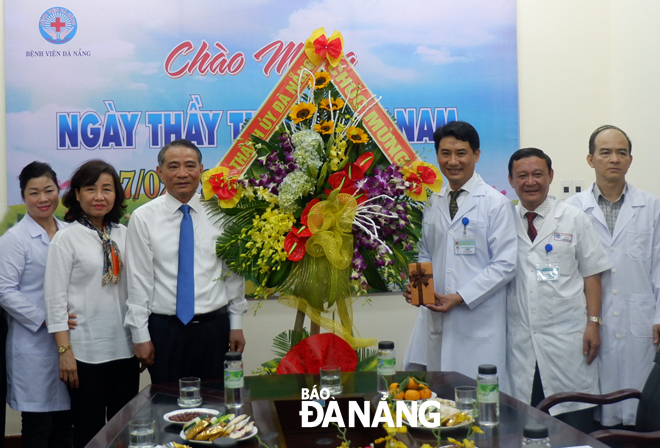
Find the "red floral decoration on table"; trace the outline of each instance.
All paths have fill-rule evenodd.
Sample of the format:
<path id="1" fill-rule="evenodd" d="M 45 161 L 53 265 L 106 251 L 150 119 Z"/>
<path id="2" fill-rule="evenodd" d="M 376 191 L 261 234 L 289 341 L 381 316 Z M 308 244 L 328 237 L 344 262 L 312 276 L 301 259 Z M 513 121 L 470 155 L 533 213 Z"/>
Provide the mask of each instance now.
<path id="1" fill-rule="evenodd" d="M 336 335 L 331 333 L 323 333 L 310 336 L 304 339 L 292 348 L 279 363 L 277 370 L 277 374 L 296 373 L 310 373 L 317 374 L 322 366 L 329 365 L 335 365 L 339 366 L 342 372 L 350 372 L 355 371 L 358 360 L 355 350 L 343 339 Z"/>

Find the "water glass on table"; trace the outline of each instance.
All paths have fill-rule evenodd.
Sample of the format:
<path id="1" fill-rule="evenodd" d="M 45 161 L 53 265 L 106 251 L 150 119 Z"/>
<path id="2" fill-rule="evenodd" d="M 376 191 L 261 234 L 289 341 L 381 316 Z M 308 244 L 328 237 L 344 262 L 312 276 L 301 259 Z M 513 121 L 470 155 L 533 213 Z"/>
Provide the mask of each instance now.
<path id="1" fill-rule="evenodd" d="M 343 389 L 341 383 L 341 371 L 339 366 L 324 366 L 320 368 L 320 383 L 321 389 L 326 389 L 330 395 L 336 395 L 341 393 Z"/>
<path id="2" fill-rule="evenodd" d="M 477 404 L 477 390 L 476 386 L 456 386 L 455 389 L 455 399 L 456 407 L 458 410 L 475 418 L 475 411 Z"/>
<path id="3" fill-rule="evenodd" d="M 201 384 L 200 378 L 194 377 L 184 377 L 179 380 L 179 384 L 180 396 L 177 402 L 180 407 L 189 408 L 201 405 L 202 401 L 200 390 Z"/>
<path id="4" fill-rule="evenodd" d="M 150 418 L 140 418 L 129 421 L 129 448 L 150 448 L 155 446 L 155 420 Z"/>

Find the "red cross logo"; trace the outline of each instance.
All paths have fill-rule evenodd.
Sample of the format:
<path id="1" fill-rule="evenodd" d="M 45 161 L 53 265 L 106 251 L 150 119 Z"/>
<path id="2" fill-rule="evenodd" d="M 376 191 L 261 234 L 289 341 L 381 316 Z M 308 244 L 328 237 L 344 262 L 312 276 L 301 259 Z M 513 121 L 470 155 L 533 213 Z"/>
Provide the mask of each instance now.
<path id="1" fill-rule="evenodd" d="M 57 19 L 53 22 L 51 22 L 50 27 L 54 27 L 58 33 L 61 31 L 61 28 L 66 27 L 66 23 L 62 22 L 58 16 Z"/>

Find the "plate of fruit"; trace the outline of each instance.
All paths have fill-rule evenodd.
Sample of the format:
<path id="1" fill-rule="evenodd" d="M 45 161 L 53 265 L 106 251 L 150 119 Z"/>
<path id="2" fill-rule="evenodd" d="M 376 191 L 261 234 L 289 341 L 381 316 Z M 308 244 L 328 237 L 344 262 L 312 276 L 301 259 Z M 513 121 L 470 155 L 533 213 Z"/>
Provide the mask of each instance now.
<path id="1" fill-rule="evenodd" d="M 436 393 L 430 390 L 428 384 L 415 377 L 410 376 L 405 378 L 399 383 L 392 382 L 389 387 L 389 397 L 395 400 L 418 401 L 437 397 Z"/>

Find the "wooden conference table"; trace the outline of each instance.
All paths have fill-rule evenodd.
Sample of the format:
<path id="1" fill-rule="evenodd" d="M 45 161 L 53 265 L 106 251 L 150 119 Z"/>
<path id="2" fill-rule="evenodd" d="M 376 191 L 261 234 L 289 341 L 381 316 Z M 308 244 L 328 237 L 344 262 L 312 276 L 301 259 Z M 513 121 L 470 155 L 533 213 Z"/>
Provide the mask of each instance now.
<path id="1" fill-rule="evenodd" d="M 310 389 L 319 383 L 319 375 L 301 374 L 257 376 L 245 377 L 246 397 L 245 412 L 253 417 L 262 440 L 269 447 L 289 448 L 336 447 L 340 445 L 336 428 L 301 428 L 301 418 L 298 413 L 301 407 L 301 387 Z M 500 413 L 500 424 L 494 428 L 481 427 L 486 433 L 476 435 L 475 440 L 479 448 L 498 448 L 519 447 L 523 427 L 528 423 L 540 423 L 548 427 L 552 447 L 565 447 L 585 445 L 598 448 L 608 447 L 583 433 L 505 394 L 501 394 Z M 128 422 L 133 418 L 150 417 L 156 420 L 156 443 L 175 441 L 196 447 L 211 446 L 184 442 L 178 435 L 182 427 L 169 424 L 162 418 L 165 413 L 177 409 L 178 389 L 176 385 L 166 386 L 152 385 L 146 388 L 122 409 L 96 436 L 87 448 L 128 447 Z M 350 400 L 370 400 L 372 404 L 377 403 L 376 382 L 375 372 L 342 373 L 343 394 L 338 397 L 340 409 Z M 456 385 L 476 385 L 475 380 L 455 372 L 411 372 L 417 376 L 424 375 L 431 389 L 440 397 L 453 399 L 453 390 Z M 364 447 L 385 434 L 383 428 L 349 428 L 348 435 L 352 447 Z M 202 383 L 203 407 L 223 410 L 223 388 L 220 382 Z M 424 443 L 435 443 L 429 430 L 413 428 L 399 438 L 411 448 L 419 447 Z M 460 440 L 465 436 L 466 429 L 443 430 L 443 437 L 453 437 Z M 258 442 L 254 438 L 240 442 L 241 447 L 258 447 Z M 400 371 L 395 378 L 398 380 L 408 375 Z M 347 413 L 344 409 L 341 414 L 347 419 Z"/>

